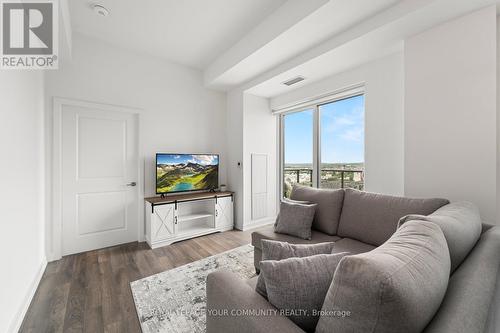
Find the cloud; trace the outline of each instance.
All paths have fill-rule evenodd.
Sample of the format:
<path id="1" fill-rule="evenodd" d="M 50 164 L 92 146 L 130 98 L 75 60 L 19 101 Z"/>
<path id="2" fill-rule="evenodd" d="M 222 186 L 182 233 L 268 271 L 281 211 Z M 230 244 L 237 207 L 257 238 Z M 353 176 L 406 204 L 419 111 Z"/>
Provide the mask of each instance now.
<path id="1" fill-rule="evenodd" d="M 215 155 L 195 155 L 197 156 L 193 156 L 193 159 L 189 162 L 205 165 L 211 165 L 216 164 L 217 160 L 216 162 L 217 156 Z"/>
<path id="2" fill-rule="evenodd" d="M 323 125 L 322 129 L 325 133 L 332 134 L 341 139 L 347 141 L 358 142 L 362 142 L 364 138 L 364 111 L 362 107 L 357 107 L 341 115 L 337 115 L 335 111 L 331 112 L 326 112 L 322 115 L 323 119 L 322 124 Z"/>
<path id="3" fill-rule="evenodd" d="M 341 138 L 347 141 L 362 142 L 364 137 L 364 128 L 362 127 L 358 127 L 356 128 L 352 128 L 345 131 L 340 134 Z"/>

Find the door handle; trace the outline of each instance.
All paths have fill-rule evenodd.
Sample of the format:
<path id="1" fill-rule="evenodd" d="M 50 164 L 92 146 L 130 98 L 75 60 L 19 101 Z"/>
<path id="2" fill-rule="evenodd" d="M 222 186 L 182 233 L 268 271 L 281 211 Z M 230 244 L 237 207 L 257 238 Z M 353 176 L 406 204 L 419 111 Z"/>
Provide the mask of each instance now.
<path id="1" fill-rule="evenodd" d="M 137 185 L 136 182 L 132 182 L 125 185 L 128 186 L 132 186 L 132 187 Z"/>

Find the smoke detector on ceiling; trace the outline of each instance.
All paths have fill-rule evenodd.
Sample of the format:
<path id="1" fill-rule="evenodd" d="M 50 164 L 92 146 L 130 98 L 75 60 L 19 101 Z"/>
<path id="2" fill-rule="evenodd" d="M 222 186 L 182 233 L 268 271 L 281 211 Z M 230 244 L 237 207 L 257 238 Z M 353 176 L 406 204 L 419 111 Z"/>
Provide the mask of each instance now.
<path id="1" fill-rule="evenodd" d="M 305 80 L 305 78 L 301 76 L 299 76 L 288 80 L 282 83 L 285 85 L 290 86 L 300 82 L 304 80 Z"/>
<path id="2" fill-rule="evenodd" d="M 109 14 L 109 10 L 103 6 L 98 4 L 94 4 L 96 5 L 93 5 L 93 11 L 100 16 L 105 17 L 107 17 Z"/>

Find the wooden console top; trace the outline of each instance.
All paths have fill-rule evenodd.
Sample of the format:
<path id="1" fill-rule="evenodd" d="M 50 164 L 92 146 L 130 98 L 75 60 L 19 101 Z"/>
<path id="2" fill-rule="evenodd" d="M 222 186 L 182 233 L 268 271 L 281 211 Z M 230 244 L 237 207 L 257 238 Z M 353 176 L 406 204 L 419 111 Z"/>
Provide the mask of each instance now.
<path id="1" fill-rule="evenodd" d="M 175 194 L 167 195 L 163 198 L 159 197 L 161 196 L 145 198 L 145 202 L 146 201 L 154 205 L 159 204 L 173 203 L 178 202 L 198 200 L 203 199 L 207 199 L 219 197 L 225 197 L 232 196 L 235 192 L 226 191 L 224 192 L 203 192 L 183 194 Z"/>

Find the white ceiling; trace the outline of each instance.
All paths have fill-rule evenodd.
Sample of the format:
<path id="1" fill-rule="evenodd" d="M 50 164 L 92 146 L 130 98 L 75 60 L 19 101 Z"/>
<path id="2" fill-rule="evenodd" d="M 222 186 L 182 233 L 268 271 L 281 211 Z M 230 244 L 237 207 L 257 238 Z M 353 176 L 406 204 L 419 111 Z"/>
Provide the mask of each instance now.
<path id="1" fill-rule="evenodd" d="M 260 75 L 255 76 L 243 84 L 242 89 L 252 94 L 265 97 L 274 97 L 291 91 L 333 75 L 337 74 L 395 52 L 402 51 L 404 40 L 427 29 L 484 7 L 500 3 L 500 0 L 403 0 L 381 12 L 338 34 L 318 45 Z M 298 75 L 303 76 L 307 79 L 292 86 L 285 86 L 283 82 Z"/>
<path id="2" fill-rule="evenodd" d="M 270 14 L 287 0 L 119 0 L 70 0 L 69 4 L 73 31 L 88 36 L 131 50 L 165 58 L 171 61 L 195 68 L 202 69 L 214 61 L 216 57 L 228 49 Z M 91 10 L 91 5 L 97 3 L 105 6 L 111 12 L 108 17 L 99 17 Z"/>
<path id="3" fill-rule="evenodd" d="M 401 0 L 331 0 L 320 4 L 317 8 L 306 16 L 301 18 L 292 26 L 282 32 L 279 36 L 275 36 L 264 45 L 257 50 L 253 50 L 233 63 L 231 67 L 218 72 L 211 69 L 213 65 L 207 68 L 205 78 L 206 82 L 216 87 L 225 88 L 248 80 L 257 74 L 262 73 L 299 54 L 308 50 L 330 38 L 346 30 L 401 1 Z M 272 18 L 275 24 L 279 24 L 280 17 Z M 249 35 L 244 37 L 254 41 L 254 36 Z M 222 59 L 227 55 L 223 55 L 218 59 Z M 231 53 L 232 48 L 225 53 Z M 271 15 L 278 16 L 276 12 Z"/>
<path id="4" fill-rule="evenodd" d="M 203 72 L 206 86 L 222 90 L 229 90 L 236 87 L 259 96 L 273 97 L 402 49 L 403 41 L 410 36 L 458 16 L 485 6 L 500 3 L 500 0 L 154 0 L 69 0 L 72 30 L 125 48 L 159 57 L 199 69 Z M 93 3 L 102 4 L 110 10 L 109 18 L 101 18 L 92 12 L 91 7 Z M 307 79 L 291 87 L 281 84 L 286 80 L 301 75 Z"/>

